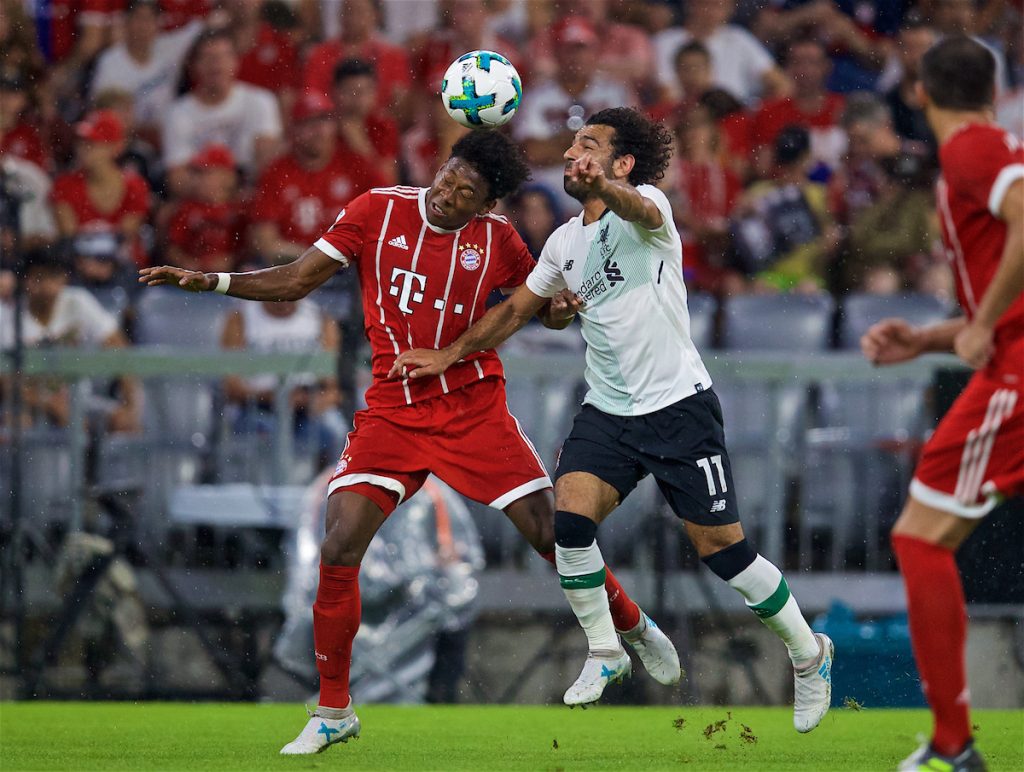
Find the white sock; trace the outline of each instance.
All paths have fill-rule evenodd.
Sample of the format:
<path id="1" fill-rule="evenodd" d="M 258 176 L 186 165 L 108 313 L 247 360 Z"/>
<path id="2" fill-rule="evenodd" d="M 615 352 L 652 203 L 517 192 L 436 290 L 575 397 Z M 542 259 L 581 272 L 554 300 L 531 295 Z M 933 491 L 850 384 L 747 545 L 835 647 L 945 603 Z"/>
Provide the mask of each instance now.
<path id="1" fill-rule="evenodd" d="M 605 585 L 605 564 L 596 541 L 586 548 L 565 548 L 556 545 L 556 566 L 563 590 L 577 618 L 587 637 L 590 651 L 594 653 L 608 654 L 621 651 L 621 645 L 611 617 Z"/>
<path id="2" fill-rule="evenodd" d="M 818 641 L 800 611 L 799 607 L 779 569 L 759 554 L 753 563 L 727 583 L 744 597 L 748 606 L 786 645 L 791 659 L 795 664 L 816 659 L 820 652 Z"/>

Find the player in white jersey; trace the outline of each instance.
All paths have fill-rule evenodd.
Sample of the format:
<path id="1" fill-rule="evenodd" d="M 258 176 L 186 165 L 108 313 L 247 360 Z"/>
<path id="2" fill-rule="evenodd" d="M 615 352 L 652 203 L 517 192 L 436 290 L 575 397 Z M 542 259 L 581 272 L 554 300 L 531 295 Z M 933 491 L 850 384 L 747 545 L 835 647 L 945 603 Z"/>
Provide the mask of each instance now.
<path id="1" fill-rule="evenodd" d="M 592 115 L 566 153 L 565 190 L 583 204 L 583 213 L 559 228 L 549 239 L 533 272 L 507 302 L 497 305 L 449 346 L 440 350 L 419 349 L 400 354 L 391 373 L 416 378 L 438 375 L 469 353 L 496 346 L 520 328 L 551 298 L 560 295 L 578 310 L 587 347 L 587 383 L 590 388 L 561 453 L 556 474 L 556 563 L 564 591 L 588 638 L 590 652 L 580 676 L 564 695 L 569 706 L 597 701 L 607 684 L 629 673 L 630 665 L 617 633 L 611 619 L 606 595 L 601 591 L 604 565 L 596 540 L 597 526 L 645 476 L 652 474 L 705 564 L 743 596 L 750 609 L 785 642 L 795 670 L 795 728 L 804 733 L 816 727 L 830 707 L 833 642 L 809 628 L 779 569 L 757 553 L 746 540 L 739 521 L 719 402 L 691 337 L 682 274 L 682 248 L 667 199 L 654 185 L 669 163 L 671 138 L 665 128 L 629 108 L 614 108 Z"/>

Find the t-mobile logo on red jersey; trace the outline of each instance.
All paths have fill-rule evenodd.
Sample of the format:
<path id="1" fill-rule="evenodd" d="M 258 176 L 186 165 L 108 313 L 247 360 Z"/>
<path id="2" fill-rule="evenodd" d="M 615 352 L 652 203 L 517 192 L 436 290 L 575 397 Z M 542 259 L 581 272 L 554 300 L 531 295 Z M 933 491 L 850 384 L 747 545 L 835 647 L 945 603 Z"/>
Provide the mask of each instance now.
<path id="1" fill-rule="evenodd" d="M 412 271 L 402 269 L 395 267 L 391 277 L 392 285 L 388 291 L 391 296 L 400 298 L 398 304 L 401 311 L 407 314 L 413 314 L 413 309 L 409 306 L 409 302 L 422 303 L 424 296 L 423 292 L 427 277 Z"/>

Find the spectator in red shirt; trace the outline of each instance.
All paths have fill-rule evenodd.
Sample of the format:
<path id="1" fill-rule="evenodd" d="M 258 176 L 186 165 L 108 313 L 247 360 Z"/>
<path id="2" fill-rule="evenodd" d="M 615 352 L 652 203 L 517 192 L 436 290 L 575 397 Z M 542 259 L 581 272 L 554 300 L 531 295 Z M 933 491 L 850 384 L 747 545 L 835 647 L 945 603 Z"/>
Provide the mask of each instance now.
<path id="1" fill-rule="evenodd" d="M 642 29 L 632 24 L 625 24 L 615 21 L 610 17 L 609 0 L 563 0 L 555 9 L 561 11 L 561 16 L 579 16 L 588 19 L 595 29 L 602 42 L 595 64 L 596 69 L 611 78 L 627 83 L 639 93 L 653 97 L 657 87 L 654 49 L 649 37 Z M 558 66 L 554 56 L 555 42 L 552 38 L 552 25 L 531 41 L 527 50 L 530 74 L 535 78 L 539 76 L 553 77 Z"/>
<path id="2" fill-rule="evenodd" d="M 387 42 L 379 33 L 380 22 L 377 7 L 373 0 L 341 0 L 338 6 L 341 16 L 341 39 L 327 41 L 313 48 L 308 55 L 303 72 L 303 87 L 323 93 L 330 93 L 333 83 L 333 74 L 338 63 L 344 59 L 356 58 L 374 63 L 378 76 L 377 106 L 392 111 L 404 128 L 412 121 L 409 104 L 410 84 L 410 63 L 403 49 Z"/>
<path id="3" fill-rule="evenodd" d="M 252 0 L 230 0 L 225 6 L 228 18 L 227 26 L 234 38 L 239 57 L 238 80 L 275 92 L 283 104 L 290 104 L 292 91 L 298 84 L 298 53 L 289 35 L 267 23 L 262 14 L 263 4 Z"/>
<path id="4" fill-rule="evenodd" d="M 188 266 L 189 270 L 208 272 L 229 272 L 235 270 L 240 262 L 243 230 L 242 209 L 236 198 L 238 187 L 238 174 L 234 157 L 229 148 L 223 145 L 211 144 L 201 151 L 190 161 L 190 169 L 194 178 L 191 187 L 192 195 L 177 204 L 167 227 L 168 257 L 176 265 Z"/>
<path id="5" fill-rule="evenodd" d="M 30 118 L 30 95 L 25 81 L 20 73 L 13 71 L 0 72 L 0 153 L 4 154 L 8 153 L 32 162 L 41 168 L 48 169 L 50 165 L 38 128 Z"/>
<path id="6" fill-rule="evenodd" d="M 334 75 L 333 97 L 340 143 L 349 152 L 362 157 L 369 165 L 374 165 L 387 184 L 394 184 L 398 177 L 397 157 L 399 152 L 399 134 L 397 125 L 388 114 L 377 107 L 376 97 L 378 80 L 374 66 L 369 62 L 356 59 L 347 59 L 339 63 Z"/>
<path id="7" fill-rule="evenodd" d="M 520 55 L 514 43 L 496 34 L 491 27 L 491 16 L 483 0 L 444 0 L 438 4 L 442 26 L 432 32 L 413 49 L 412 61 L 418 88 L 416 93 L 423 99 L 435 99 L 446 69 L 461 54 L 475 50 L 491 50 L 500 52 L 510 60 L 524 80 L 528 78 L 527 63 Z"/>
<path id="8" fill-rule="evenodd" d="M 77 137 L 76 152 L 79 169 L 57 178 L 51 196 L 59 233 L 63 238 L 72 238 L 84 233 L 111 232 L 117 237 L 121 246 L 121 258 L 142 267 L 149 263 L 139 238 L 140 228 L 145 221 L 150 207 L 150 191 L 145 181 L 135 173 L 122 170 L 116 163 L 125 143 L 125 128 L 115 112 L 101 109 L 90 114 L 75 127 Z"/>
<path id="9" fill-rule="evenodd" d="M 831 63 L 822 44 L 814 39 L 798 40 L 790 45 L 787 54 L 785 69 L 793 84 L 793 95 L 766 101 L 755 115 L 753 130 L 757 168 L 765 174 L 770 169 L 771 146 L 783 128 L 792 125 L 804 126 L 809 130 L 811 141 L 811 159 L 833 170 L 837 166 L 845 145 L 844 134 L 838 124 L 844 105 L 844 97 L 827 91 L 825 85 L 831 70 Z"/>
<path id="10" fill-rule="evenodd" d="M 339 147 L 333 117 L 334 106 L 329 98 L 315 91 L 306 91 L 297 99 L 292 111 L 292 145 L 289 153 L 273 162 L 261 176 L 250 209 L 252 245 L 265 262 L 288 262 L 298 257 L 318 238 L 350 200 L 373 187 L 384 185 L 380 174 L 362 158 Z"/>
<path id="11" fill-rule="evenodd" d="M 413 185 L 424 187 L 430 186 L 436 174 L 437 169 L 449 155 L 451 148 L 460 137 L 471 131 L 451 119 L 440 99 L 432 99 L 414 126 L 401 135 L 401 163 L 405 180 Z"/>
<path id="12" fill-rule="evenodd" d="M 675 204 L 673 208 L 684 247 L 684 270 L 688 286 L 715 293 L 729 294 L 729 285 L 737 283 L 726 268 L 725 253 L 728 246 L 729 220 L 742 189 L 740 178 L 724 160 L 723 138 L 710 110 L 697 104 L 689 110 L 675 126 L 678 152 L 669 194 Z"/>

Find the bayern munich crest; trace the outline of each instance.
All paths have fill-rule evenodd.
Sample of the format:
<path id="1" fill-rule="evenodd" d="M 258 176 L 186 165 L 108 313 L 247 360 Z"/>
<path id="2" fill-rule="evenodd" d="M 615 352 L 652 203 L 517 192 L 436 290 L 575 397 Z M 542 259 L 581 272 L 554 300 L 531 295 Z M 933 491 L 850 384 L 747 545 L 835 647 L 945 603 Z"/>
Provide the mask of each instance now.
<path id="1" fill-rule="evenodd" d="M 347 455 L 342 455 L 337 464 L 335 468 L 334 475 L 336 476 L 341 474 L 345 472 L 348 467 L 350 459 Z"/>
<path id="2" fill-rule="evenodd" d="M 467 244 L 459 246 L 461 250 L 459 256 L 460 262 L 463 268 L 470 271 L 476 271 L 480 266 L 482 261 L 481 254 L 481 247 L 477 244 Z"/>

